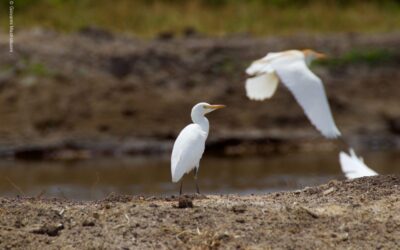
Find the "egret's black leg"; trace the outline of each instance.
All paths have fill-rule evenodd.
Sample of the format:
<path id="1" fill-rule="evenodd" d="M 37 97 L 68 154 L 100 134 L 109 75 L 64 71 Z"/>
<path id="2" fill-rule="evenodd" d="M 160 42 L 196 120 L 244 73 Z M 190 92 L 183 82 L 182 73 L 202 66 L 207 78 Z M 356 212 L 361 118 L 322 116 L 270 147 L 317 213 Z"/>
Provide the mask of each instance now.
<path id="1" fill-rule="evenodd" d="M 183 179 L 183 177 L 181 182 L 180 189 L 180 195 L 182 195 Z"/>
<path id="2" fill-rule="evenodd" d="M 198 170 L 196 167 L 194 170 L 194 176 L 196 188 L 197 193 L 200 194 L 199 187 L 197 182 L 197 178 Z"/>

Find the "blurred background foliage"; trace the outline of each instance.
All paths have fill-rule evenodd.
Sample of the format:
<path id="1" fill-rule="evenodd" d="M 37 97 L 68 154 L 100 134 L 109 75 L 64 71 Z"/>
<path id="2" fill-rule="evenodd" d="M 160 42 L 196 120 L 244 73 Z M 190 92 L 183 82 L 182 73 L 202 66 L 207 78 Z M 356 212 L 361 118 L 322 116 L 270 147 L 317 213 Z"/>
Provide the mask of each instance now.
<path id="1" fill-rule="evenodd" d="M 245 1 L 239 0 L 123 0 L 116 1 L 102 0 L 14 0 L 15 10 L 14 22 L 17 29 L 39 26 L 64 31 L 74 31 L 89 26 L 95 26 L 105 28 L 112 31 L 132 33 L 139 36 L 152 37 L 163 32 L 179 33 L 186 29 L 190 28 L 205 34 L 217 36 L 235 33 L 249 33 L 253 35 L 268 35 L 275 34 L 282 35 L 306 32 L 310 33 L 317 32 L 321 33 L 344 32 L 389 32 L 400 28 L 400 0 L 317 0 L 249 0 Z M 8 17 L 8 9 L 9 1 L 1 1 L 0 16 Z M 3 29 L 8 30 L 8 18 L 1 18 L 1 25 Z"/>

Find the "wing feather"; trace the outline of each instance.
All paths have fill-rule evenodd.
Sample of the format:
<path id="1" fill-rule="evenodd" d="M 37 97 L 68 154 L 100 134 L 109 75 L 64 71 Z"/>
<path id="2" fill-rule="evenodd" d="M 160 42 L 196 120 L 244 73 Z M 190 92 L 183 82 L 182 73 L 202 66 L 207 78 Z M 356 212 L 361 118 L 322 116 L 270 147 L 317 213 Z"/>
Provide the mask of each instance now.
<path id="1" fill-rule="evenodd" d="M 251 76 L 267 73 L 273 73 L 274 71 L 274 69 L 270 66 L 270 62 L 269 62 L 271 58 L 270 53 L 267 56 L 259 60 L 254 61 L 246 70 L 246 73 L 249 75 L 253 75 Z M 274 54 L 281 54 L 279 53 L 271 53 Z"/>
<path id="2" fill-rule="evenodd" d="M 171 159 L 171 173 L 173 182 L 177 182 L 181 179 L 184 174 L 189 172 L 194 168 L 199 166 L 199 162 L 204 152 L 205 146 L 205 141 L 207 136 L 204 131 L 202 131 L 198 124 L 190 124 L 183 129 L 178 136 L 174 144 Z"/>
<path id="3" fill-rule="evenodd" d="M 325 92 L 322 82 L 318 77 L 309 70 L 303 58 L 299 57 L 292 60 L 277 60 L 273 62 L 273 66 L 282 83 L 289 89 L 297 101 L 303 109 L 305 113 L 313 125 L 327 138 L 337 138 L 341 133 L 337 128 L 332 116 L 331 112 Z"/>
<path id="4" fill-rule="evenodd" d="M 356 157 L 358 156 L 354 153 L 353 149 L 350 149 L 350 155 L 349 155 L 344 152 L 340 152 L 339 158 L 342 171 L 345 174 L 346 178 L 351 179 L 358 178 L 366 176 L 373 176 L 378 175 L 375 171 L 369 168 L 365 164 L 362 159 L 363 158 Z"/>
<path id="5" fill-rule="evenodd" d="M 272 97 L 276 90 L 278 85 L 279 80 L 275 73 L 265 73 L 267 74 L 262 74 L 248 79 L 247 78 L 245 87 L 246 89 L 246 93 L 249 99 L 254 100 L 264 100 L 264 99 Z"/>

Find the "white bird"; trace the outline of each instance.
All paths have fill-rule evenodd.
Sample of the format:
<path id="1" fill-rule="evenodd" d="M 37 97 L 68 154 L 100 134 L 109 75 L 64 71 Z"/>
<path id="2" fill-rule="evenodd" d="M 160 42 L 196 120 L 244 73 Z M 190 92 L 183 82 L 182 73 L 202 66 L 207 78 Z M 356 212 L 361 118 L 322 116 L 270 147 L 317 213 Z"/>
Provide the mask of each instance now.
<path id="1" fill-rule="evenodd" d="M 200 160 L 204 152 L 205 144 L 209 131 L 209 122 L 205 115 L 217 109 L 225 107 L 224 105 L 212 105 L 203 102 L 195 105 L 192 109 L 191 114 L 192 124 L 190 124 L 183 129 L 178 136 L 174 144 L 171 157 L 171 169 L 172 181 L 176 183 L 182 178 L 185 173 L 188 173 L 194 169 L 197 193 L 200 193 L 197 182 L 197 176 Z M 182 189 L 183 179 L 180 188 L 180 194 L 182 194 Z"/>
<path id="2" fill-rule="evenodd" d="M 272 97 L 275 92 L 280 81 L 289 89 L 297 101 L 303 109 L 308 118 L 315 127 L 327 138 L 335 138 L 341 135 L 334 122 L 322 82 L 308 67 L 313 60 L 326 57 L 325 55 L 311 50 L 290 50 L 288 51 L 273 53 L 269 53 L 263 58 L 254 62 L 247 68 L 246 73 L 252 77 L 247 79 L 245 87 L 248 97 L 253 100 L 262 100 Z"/>
<path id="3" fill-rule="evenodd" d="M 340 163 L 342 171 L 345 174 L 346 178 L 351 179 L 358 178 L 366 176 L 374 176 L 379 174 L 375 172 L 375 171 L 367 167 L 363 160 L 363 158 L 357 156 L 352 148 L 350 148 L 350 154 L 346 154 L 345 152 L 340 152 L 339 159 L 340 157 Z"/>

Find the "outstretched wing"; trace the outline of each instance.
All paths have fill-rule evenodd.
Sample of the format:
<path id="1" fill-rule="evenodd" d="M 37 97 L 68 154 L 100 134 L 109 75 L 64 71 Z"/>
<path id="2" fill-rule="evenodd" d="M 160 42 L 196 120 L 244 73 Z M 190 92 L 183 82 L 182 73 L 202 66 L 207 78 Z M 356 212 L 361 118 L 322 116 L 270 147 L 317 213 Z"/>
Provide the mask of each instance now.
<path id="1" fill-rule="evenodd" d="M 274 71 L 270 64 L 272 60 L 277 58 L 281 56 L 284 53 L 279 52 L 277 53 L 269 53 L 264 57 L 258 60 L 252 62 L 250 66 L 246 69 L 246 73 L 249 75 L 253 76 L 262 74 L 267 73 L 273 73 Z"/>
<path id="2" fill-rule="evenodd" d="M 358 178 L 366 176 L 373 176 L 378 175 L 375 171 L 367 167 L 361 158 L 358 158 L 356 154 L 354 153 L 353 149 L 350 149 L 350 155 L 349 155 L 344 152 L 340 152 L 339 158 L 342 171 L 348 179 Z"/>
<path id="3" fill-rule="evenodd" d="M 247 79 L 245 87 L 248 98 L 252 100 L 256 100 L 260 101 L 273 96 L 277 88 L 279 81 L 274 69 L 271 66 L 271 60 L 283 53 L 268 53 L 265 57 L 259 60 L 254 61 L 246 70 L 246 74 L 253 76 L 253 77 Z"/>
<path id="4" fill-rule="evenodd" d="M 182 177 L 186 173 L 187 173 L 199 165 L 199 162 L 204 152 L 205 146 L 206 135 L 197 124 L 190 124 L 183 129 L 178 136 L 174 144 L 171 159 L 171 173 L 173 182 L 178 182 Z"/>
<path id="5" fill-rule="evenodd" d="M 277 60 L 273 62 L 273 67 L 282 82 L 291 92 L 304 111 L 311 122 L 326 138 L 337 138 L 341 133 L 337 128 L 333 119 L 322 82 L 317 76 L 310 71 L 303 58 L 299 57 L 288 60 Z"/>
<path id="6" fill-rule="evenodd" d="M 247 97 L 252 100 L 257 100 L 259 101 L 272 97 L 276 90 L 278 85 L 279 80 L 275 73 L 274 72 L 272 73 L 268 73 L 262 74 L 251 78 L 247 78 L 245 87 L 246 91 Z"/>

